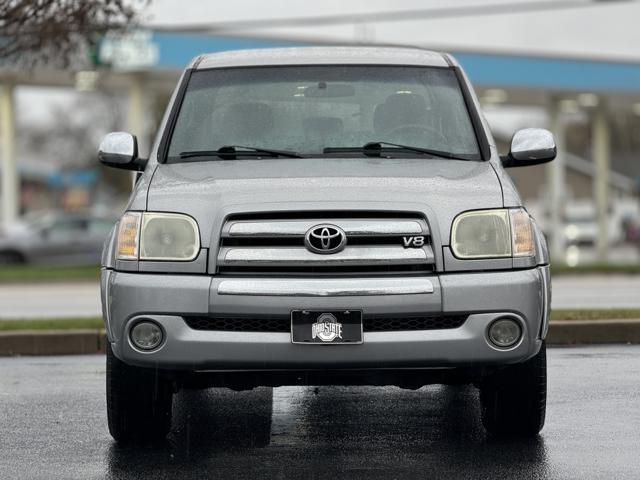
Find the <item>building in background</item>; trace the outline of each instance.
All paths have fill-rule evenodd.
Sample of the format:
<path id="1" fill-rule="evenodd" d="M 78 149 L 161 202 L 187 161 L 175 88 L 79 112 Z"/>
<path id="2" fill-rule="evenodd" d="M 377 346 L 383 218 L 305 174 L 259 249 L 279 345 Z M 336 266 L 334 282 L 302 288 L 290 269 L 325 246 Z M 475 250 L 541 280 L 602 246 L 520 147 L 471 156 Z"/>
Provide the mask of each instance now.
<path id="1" fill-rule="evenodd" d="M 523 126 L 547 126 L 555 132 L 560 151 L 557 161 L 548 165 L 511 170 L 512 177 L 549 237 L 554 255 L 573 264 L 581 260 L 573 247 L 579 245 L 592 248 L 586 260 L 627 260 L 638 256 L 634 246 L 612 257 L 611 246 L 634 242 L 633 229 L 640 224 L 638 206 L 638 180 L 640 176 L 640 50 L 640 32 L 636 27 L 640 6 L 637 2 L 555 1 L 495 1 L 490 3 L 423 1 L 353 1 L 346 5 L 328 1 L 321 5 L 282 1 L 260 2 L 240 1 L 211 8 L 207 3 L 166 0 L 152 2 L 141 28 L 124 36 L 106 36 L 97 54 L 76 70 L 0 71 L 0 130 L 3 219 L 10 220 L 21 212 L 42 207 L 44 197 L 55 208 L 123 204 L 130 179 L 101 171 L 88 154 L 107 130 L 126 128 L 139 137 L 142 152 L 148 151 L 156 126 L 183 66 L 198 53 L 250 48 L 336 43 L 385 44 L 411 45 L 454 52 L 476 87 L 501 151 L 506 152 L 511 133 Z M 29 124 L 21 120 L 34 103 L 24 91 L 26 86 L 63 89 L 77 92 L 67 104 L 72 117 L 78 115 L 78 105 L 90 106 L 82 124 L 93 121 L 95 126 L 62 153 L 56 146 L 45 150 L 22 140 L 29 134 Z M 69 135 L 62 129 L 52 129 L 55 140 Z"/>

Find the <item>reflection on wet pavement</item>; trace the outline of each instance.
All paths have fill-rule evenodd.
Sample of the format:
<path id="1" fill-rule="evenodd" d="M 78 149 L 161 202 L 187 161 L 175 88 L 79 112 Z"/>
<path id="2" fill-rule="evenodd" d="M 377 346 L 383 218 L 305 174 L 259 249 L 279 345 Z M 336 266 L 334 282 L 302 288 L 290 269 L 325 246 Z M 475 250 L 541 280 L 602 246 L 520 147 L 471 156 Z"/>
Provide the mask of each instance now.
<path id="1" fill-rule="evenodd" d="M 497 440 L 486 437 L 480 422 L 476 390 L 472 387 L 429 386 L 413 391 L 390 387 L 286 387 L 240 392 L 218 389 L 179 392 L 174 402 L 175 426 L 167 441 L 161 445 L 117 447 L 108 434 L 104 398 L 104 356 L 0 358 L 0 479 L 85 479 L 266 478 L 385 478 L 588 479 L 593 478 L 640 479 L 640 457 L 637 453 L 640 442 L 640 346 L 602 346 L 585 348 L 554 348 L 549 350 L 549 400 L 546 426 L 538 440 L 513 439 Z"/>
<path id="2" fill-rule="evenodd" d="M 113 478 L 130 473 L 135 478 L 169 478 L 188 471 L 196 476 L 216 472 L 233 472 L 237 478 L 254 478 L 259 474 L 278 478 L 329 478 L 349 470 L 355 478 L 388 473 L 391 477 L 421 471 L 439 478 L 486 474 L 492 478 L 520 476 L 535 478 L 547 478 L 543 439 L 495 441 L 486 438 L 478 417 L 477 394 L 473 387 L 432 386 L 415 391 L 405 391 L 395 388 L 301 387 L 265 388 L 249 392 L 234 392 L 214 389 L 202 392 L 186 391 L 177 396 L 175 407 L 176 419 L 174 431 L 166 445 L 144 449 L 111 447 L 109 469 Z"/>

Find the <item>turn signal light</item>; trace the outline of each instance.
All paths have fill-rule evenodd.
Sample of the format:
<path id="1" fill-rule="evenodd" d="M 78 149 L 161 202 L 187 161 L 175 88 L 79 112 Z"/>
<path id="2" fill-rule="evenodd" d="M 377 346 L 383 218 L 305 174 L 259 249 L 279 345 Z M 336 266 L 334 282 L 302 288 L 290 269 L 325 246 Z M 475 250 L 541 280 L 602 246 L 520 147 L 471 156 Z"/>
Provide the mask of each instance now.
<path id="1" fill-rule="evenodd" d="M 138 254 L 139 234 L 141 218 L 141 212 L 128 212 L 123 215 L 120 221 L 118 232 L 117 245 L 117 258 L 125 260 L 138 260 Z"/>
<path id="2" fill-rule="evenodd" d="M 512 246 L 512 253 L 514 257 L 526 256 L 530 256 L 534 255 L 534 245 L 533 232 L 529 215 L 524 209 L 514 209 L 509 210 L 511 218 Z"/>

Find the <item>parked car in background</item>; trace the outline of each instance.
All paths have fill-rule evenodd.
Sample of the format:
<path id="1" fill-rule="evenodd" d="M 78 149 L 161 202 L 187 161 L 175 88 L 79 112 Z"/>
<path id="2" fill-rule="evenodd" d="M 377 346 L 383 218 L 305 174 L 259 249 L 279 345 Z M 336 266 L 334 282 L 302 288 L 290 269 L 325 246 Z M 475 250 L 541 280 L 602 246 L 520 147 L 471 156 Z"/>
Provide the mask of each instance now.
<path id="1" fill-rule="evenodd" d="M 595 205 L 591 200 L 587 201 L 575 201 L 570 202 L 565 206 L 564 221 L 564 237 L 566 246 L 576 245 L 577 246 L 595 246 L 598 236 L 598 222 L 595 209 Z M 607 239 L 610 245 L 614 245 L 620 243 L 624 238 L 624 234 L 622 224 L 622 218 L 617 213 L 612 207 L 607 219 Z"/>
<path id="2" fill-rule="evenodd" d="M 0 265 L 17 264 L 95 265 L 99 264 L 102 247 L 105 239 L 115 223 L 116 219 L 105 216 L 95 216 L 89 213 L 48 212 L 25 217 L 22 221 L 0 228 Z"/>

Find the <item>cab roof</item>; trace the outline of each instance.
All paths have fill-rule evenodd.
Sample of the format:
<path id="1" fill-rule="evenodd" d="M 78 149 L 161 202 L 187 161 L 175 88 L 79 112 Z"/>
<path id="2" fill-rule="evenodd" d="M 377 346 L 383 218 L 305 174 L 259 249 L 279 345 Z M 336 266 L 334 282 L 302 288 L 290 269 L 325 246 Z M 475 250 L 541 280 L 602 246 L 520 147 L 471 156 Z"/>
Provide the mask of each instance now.
<path id="1" fill-rule="evenodd" d="M 427 66 L 434 67 L 448 67 L 450 57 L 440 53 L 417 48 L 393 47 L 325 46 L 327 47 L 264 48 L 266 49 L 239 50 L 200 55 L 191 62 L 189 68 L 200 69 L 252 66 L 312 65 L 330 64 L 393 65 Z"/>

